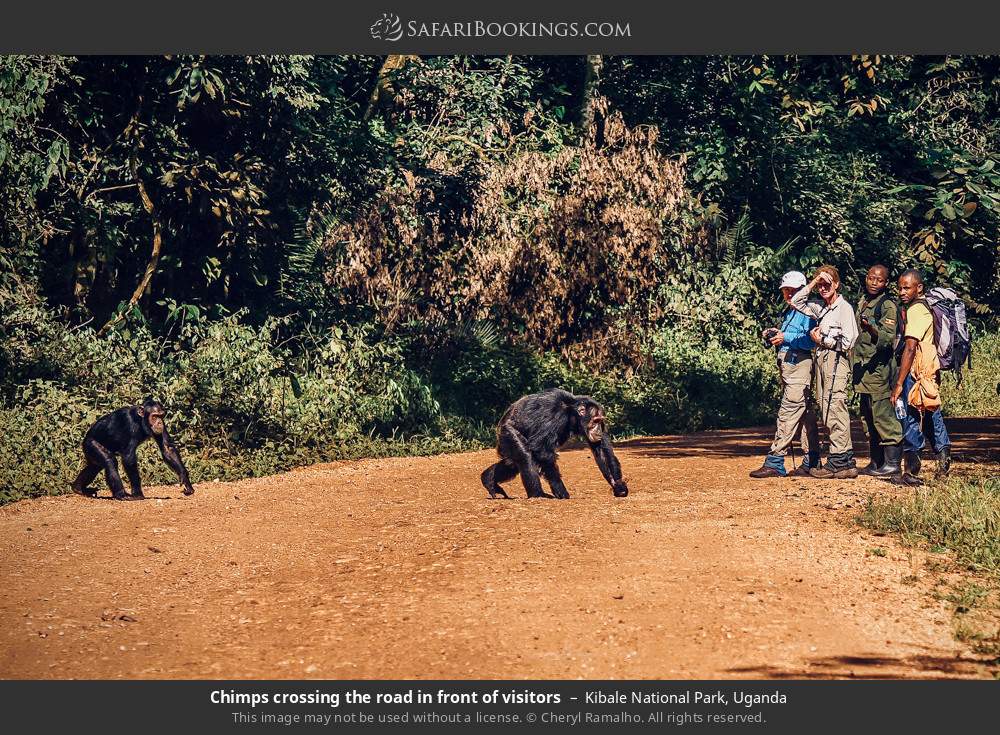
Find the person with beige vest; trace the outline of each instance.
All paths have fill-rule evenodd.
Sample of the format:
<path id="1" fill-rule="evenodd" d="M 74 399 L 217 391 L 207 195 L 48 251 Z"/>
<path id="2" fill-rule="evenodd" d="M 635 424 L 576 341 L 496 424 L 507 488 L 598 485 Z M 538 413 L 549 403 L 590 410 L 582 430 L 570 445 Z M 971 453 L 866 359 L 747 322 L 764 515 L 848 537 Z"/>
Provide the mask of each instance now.
<path id="1" fill-rule="evenodd" d="M 792 296 L 792 306 L 818 322 L 810 334 L 816 346 L 815 359 L 818 382 L 817 397 L 820 407 L 820 418 L 828 428 L 830 437 L 829 455 L 826 463 L 810 470 L 810 476 L 821 479 L 844 479 L 857 477 L 858 471 L 854 456 L 850 430 L 850 416 L 847 405 L 847 387 L 851 380 L 851 362 L 849 354 L 859 335 L 854 309 L 839 292 L 841 283 L 838 270 L 833 265 L 822 265 L 811 281 Z M 815 288 L 823 300 L 822 304 L 809 302 L 809 295 Z"/>

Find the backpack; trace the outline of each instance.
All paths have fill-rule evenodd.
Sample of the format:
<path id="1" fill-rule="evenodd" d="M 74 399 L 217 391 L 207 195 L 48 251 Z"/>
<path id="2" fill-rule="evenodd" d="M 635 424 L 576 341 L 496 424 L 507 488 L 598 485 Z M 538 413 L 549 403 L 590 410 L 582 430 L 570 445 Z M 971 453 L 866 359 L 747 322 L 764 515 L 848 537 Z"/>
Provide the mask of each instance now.
<path id="1" fill-rule="evenodd" d="M 966 316 L 966 308 L 964 303 L 952 289 L 936 286 L 926 293 L 925 298 L 932 314 L 936 347 L 942 371 L 955 370 L 957 382 L 961 383 L 961 371 L 963 364 L 967 362 L 971 370 L 971 341 Z"/>

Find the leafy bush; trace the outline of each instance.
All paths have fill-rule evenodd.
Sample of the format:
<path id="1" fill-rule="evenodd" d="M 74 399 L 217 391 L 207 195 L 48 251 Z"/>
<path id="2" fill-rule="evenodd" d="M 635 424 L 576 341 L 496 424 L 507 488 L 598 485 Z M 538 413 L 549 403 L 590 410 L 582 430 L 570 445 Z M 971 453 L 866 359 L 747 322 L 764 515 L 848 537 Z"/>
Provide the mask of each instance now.
<path id="1" fill-rule="evenodd" d="M 973 337 L 973 370 L 964 369 L 962 384 L 957 384 L 953 373 L 945 373 L 942 379 L 943 408 L 947 415 L 966 416 L 1000 416 L 1000 331 L 981 331 Z"/>

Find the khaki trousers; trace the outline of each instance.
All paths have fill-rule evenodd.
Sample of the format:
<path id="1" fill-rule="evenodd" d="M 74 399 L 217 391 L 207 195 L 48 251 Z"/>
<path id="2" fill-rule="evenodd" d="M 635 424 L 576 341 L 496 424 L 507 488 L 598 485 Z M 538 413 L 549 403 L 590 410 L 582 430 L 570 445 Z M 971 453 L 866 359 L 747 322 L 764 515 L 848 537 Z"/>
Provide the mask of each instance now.
<path id="1" fill-rule="evenodd" d="M 847 405 L 847 386 L 850 381 L 851 374 L 850 357 L 842 353 L 838 363 L 836 350 L 817 350 L 815 359 L 817 363 L 817 397 L 820 407 L 820 416 L 830 435 L 830 455 L 839 455 L 853 451 L 850 429 L 850 417 Z"/>
<path id="2" fill-rule="evenodd" d="M 768 454 L 785 457 L 796 436 L 800 434 L 800 443 L 803 457 L 811 452 L 818 453 L 820 449 L 817 427 L 817 417 L 811 400 L 812 362 L 811 354 L 789 350 L 779 355 L 778 364 L 783 391 L 778 413 L 776 434 Z"/>

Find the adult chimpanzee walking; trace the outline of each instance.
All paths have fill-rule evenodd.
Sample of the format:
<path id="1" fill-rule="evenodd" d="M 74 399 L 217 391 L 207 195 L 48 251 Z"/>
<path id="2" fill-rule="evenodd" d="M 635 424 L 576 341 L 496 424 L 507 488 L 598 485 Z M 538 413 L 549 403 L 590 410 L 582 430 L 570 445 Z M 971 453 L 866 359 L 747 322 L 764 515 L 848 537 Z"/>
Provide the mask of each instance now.
<path id="1" fill-rule="evenodd" d="M 586 440 L 601 472 L 618 498 L 628 495 L 628 488 L 622 477 L 621 470 L 605 428 L 606 420 L 602 406 L 588 396 L 576 396 L 560 389 L 552 389 L 523 397 L 507 408 L 497 428 L 497 451 L 501 459 L 482 473 L 481 481 L 491 496 L 509 497 L 499 485 L 520 474 L 528 497 L 568 498 L 569 494 L 561 478 L 557 465 L 557 450 L 574 434 Z M 552 490 L 552 495 L 543 492 L 539 472 L 544 476 Z"/>
<path id="2" fill-rule="evenodd" d="M 168 434 L 164 419 L 166 414 L 165 407 L 150 397 L 145 399 L 141 406 L 132 406 L 119 409 L 98 419 L 87 432 L 83 444 L 85 466 L 72 485 L 73 492 L 92 497 L 97 492 L 87 487 L 102 469 L 114 498 L 118 500 L 143 499 L 137 461 L 137 447 L 148 438 L 153 437 L 157 444 L 164 462 L 177 474 L 184 487 L 183 494 L 192 495 L 194 490 L 176 447 Z M 132 490 L 132 495 L 126 494 L 118 469 L 116 454 L 120 455 Z"/>

